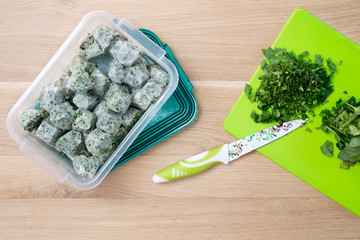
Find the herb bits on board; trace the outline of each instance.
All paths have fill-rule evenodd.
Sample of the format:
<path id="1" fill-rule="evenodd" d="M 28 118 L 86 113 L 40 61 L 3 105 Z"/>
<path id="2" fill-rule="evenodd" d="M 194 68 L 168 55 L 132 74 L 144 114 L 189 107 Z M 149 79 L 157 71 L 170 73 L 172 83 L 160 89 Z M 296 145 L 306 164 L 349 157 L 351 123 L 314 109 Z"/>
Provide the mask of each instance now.
<path id="1" fill-rule="evenodd" d="M 331 79 L 336 70 L 336 66 L 329 57 L 326 61 L 319 55 L 315 54 L 315 61 L 311 61 L 308 57 L 310 53 L 306 51 L 301 54 L 297 55 L 292 51 L 288 51 L 284 48 L 269 48 L 261 50 L 265 57 L 261 64 L 261 69 L 263 70 L 263 74 L 259 76 L 260 86 L 256 89 L 252 89 L 251 85 L 246 85 L 244 91 L 250 100 L 258 103 L 257 110 L 253 110 L 250 116 L 256 123 L 285 122 L 297 118 L 306 119 L 310 115 L 314 116 L 314 108 L 325 102 L 327 97 L 334 91 Z"/>

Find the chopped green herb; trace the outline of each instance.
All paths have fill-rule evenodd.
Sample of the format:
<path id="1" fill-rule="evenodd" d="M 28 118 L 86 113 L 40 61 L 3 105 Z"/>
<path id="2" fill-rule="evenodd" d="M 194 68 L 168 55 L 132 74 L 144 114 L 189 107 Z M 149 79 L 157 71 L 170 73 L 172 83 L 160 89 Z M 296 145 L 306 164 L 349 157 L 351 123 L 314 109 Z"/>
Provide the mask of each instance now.
<path id="1" fill-rule="evenodd" d="M 309 128 L 306 128 L 305 130 L 311 133 L 313 131 Z"/>
<path id="2" fill-rule="evenodd" d="M 343 92 L 344 94 L 348 94 L 348 92 L 346 91 Z"/>
<path id="3" fill-rule="evenodd" d="M 334 145 L 333 147 L 333 142 L 332 142 L 328 140 L 321 146 L 321 150 L 323 154 L 329 157 L 332 157 L 333 155 Z"/>
<path id="4" fill-rule="evenodd" d="M 340 66 L 342 64 L 342 60 L 340 60 L 338 65 Z"/>
<path id="5" fill-rule="evenodd" d="M 297 56 L 294 52 L 288 52 L 285 48 L 261 49 L 265 57 L 261 64 L 264 73 L 258 77 L 261 81 L 259 88 L 255 92 L 245 86 L 244 90 L 249 99 L 259 103 L 257 107 L 262 111 L 260 115 L 253 111 L 250 117 L 256 122 L 260 122 L 265 123 L 274 121 L 281 122 L 285 122 L 296 118 L 300 118 L 304 119 L 308 118 L 308 114 L 314 116 L 313 108 L 324 103 L 326 99 L 333 91 L 333 87 L 331 82 L 331 78 L 336 69 L 335 65 L 329 58 L 327 61 L 328 68 L 323 65 L 323 58 L 319 55 L 315 55 L 315 62 L 312 62 L 308 57 L 310 53 L 306 51 Z"/>
<path id="6" fill-rule="evenodd" d="M 322 124 L 321 128 L 325 133 L 331 132 L 334 134 L 337 141 L 336 146 L 341 150 L 337 157 L 342 161 L 340 167 L 346 169 L 353 165 L 360 160 L 360 103 L 355 101 L 355 97 L 351 97 L 350 99 L 345 102 L 340 99 L 337 101 L 335 106 L 331 110 L 327 109 L 323 110 L 320 114 L 322 117 Z"/>
<path id="7" fill-rule="evenodd" d="M 245 93 L 250 100 L 251 100 L 252 87 L 250 85 L 246 84 L 244 90 Z"/>

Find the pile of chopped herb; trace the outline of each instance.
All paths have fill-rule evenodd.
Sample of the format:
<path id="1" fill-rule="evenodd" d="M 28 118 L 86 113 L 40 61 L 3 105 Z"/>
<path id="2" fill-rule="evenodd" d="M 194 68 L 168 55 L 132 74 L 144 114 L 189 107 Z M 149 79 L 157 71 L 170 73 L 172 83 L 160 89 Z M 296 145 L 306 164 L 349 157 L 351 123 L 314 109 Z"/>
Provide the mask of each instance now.
<path id="1" fill-rule="evenodd" d="M 309 53 L 306 51 L 297 56 L 293 51 L 289 52 L 284 48 L 270 48 L 262 50 L 265 57 L 261 64 L 263 74 L 259 76 L 261 83 L 257 90 L 254 93 L 250 85 L 246 85 L 244 91 L 251 101 L 260 103 L 257 106 L 261 113 L 256 113 L 255 109 L 251 114 L 251 118 L 258 123 L 266 123 L 274 121 L 281 122 L 285 122 L 297 118 L 307 119 L 307 113 L 314 116 L 313 108 L 322 104 L 333 91 L 331 79 L 333 74 L 336 70 L 336 65 L 329 59 L 326 60 L 327 67 L 323 65 L 323 58 L 319 55 L 315 55 L 315 63 L 308 58 Z"/>
<path id="2" fill-rule="evenodd" d="M 320 114 L 322 117 L 322 124 L 321 128 L 325 133 L 331 132 L 334 134 L 337 141 L 336 146 L 341 150 L 337 157 L 342 161 L 340 167 L 346 169 L 353 165 L 360 160 L 360 102 L 356 102 L 355 97 L 351 97 L 348 101 L 343 101 L 340 99 L 336 102 L 336 106 L 331 109 L 332 110 L 327 109 L 323 110 Z M 323 150 L 325 143 L 321 149 L 325 155 L 332 156 L 332 150 L 331 155 L 327 154 L 327 150 Z"/>

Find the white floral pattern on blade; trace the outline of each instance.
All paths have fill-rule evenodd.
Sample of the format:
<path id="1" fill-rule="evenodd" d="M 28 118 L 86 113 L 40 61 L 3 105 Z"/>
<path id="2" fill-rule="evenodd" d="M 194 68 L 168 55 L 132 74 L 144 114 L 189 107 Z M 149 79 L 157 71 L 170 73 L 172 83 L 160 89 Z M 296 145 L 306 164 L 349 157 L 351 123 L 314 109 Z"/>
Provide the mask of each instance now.
<path id="1" fill-rule="evenodd" d="M 265 145 L 270 142 L 283 136 L 301 126 L 305 121 L 301 120 L 292 121 L 276 125 L 260 131 L 250 135 L 233 143 L 229 144 L 229 155 L 230 161 L 235 159 L 246 153 L 251 151 L 257 148 Z"/>

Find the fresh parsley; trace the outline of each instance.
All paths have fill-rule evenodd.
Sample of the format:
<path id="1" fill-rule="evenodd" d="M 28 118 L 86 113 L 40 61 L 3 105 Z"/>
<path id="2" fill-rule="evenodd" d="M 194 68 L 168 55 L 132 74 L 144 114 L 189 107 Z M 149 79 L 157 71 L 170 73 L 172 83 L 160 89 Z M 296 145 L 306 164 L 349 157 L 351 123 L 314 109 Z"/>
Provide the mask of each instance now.
<path id="1" fill-rule="evenodd" d="M 281 122 L 285 122 L 297 118 L 307 119 L 309 114 L 314 116 L 313 108 L 324 103 L 327 97 L 333 92 L 333 88 L 331 78 L 336 69 L 336 65 L 332 62 L 330 58 L 326 60 L 327 67 L 323 65 L 323 58 L 319 55 L 315 55 L 315 62 L 312 62 L 308 57 L 310 53 L 306 51 L 297 56 L 294 52 L 288 51 L 284 48 L 270 48 L 266 49 L 261 49 L 265 58 L 260 65 L 264 73 L 258 77 L 261 81 L 259 87 L 254 92 L 248 84 L 244 90 L 246 94 L 252 102 L 257 102 L 260 112 L 253 111 L 250 116 L 256 123 L 266 123 L 274 121 Z"/>
<path id="2" fill-rule="evenodd" d="M 342 168 L 348 168 L 353 165 L 360 160 L 360 103 L 356 101 L 354 96 L 349 99 L 350 100 L 344 101 L 341 98 L 337 101 L 335 106 L 331 109 L 325 109 L 319 114 L 322 118 L 322 124 L 321 128 L 324 132 L 328 133 L 330 132 L 334 134 L 337 141 L 336 145 L 340 150 L 338 157 L 342 162 L 340 166 Z"/>

